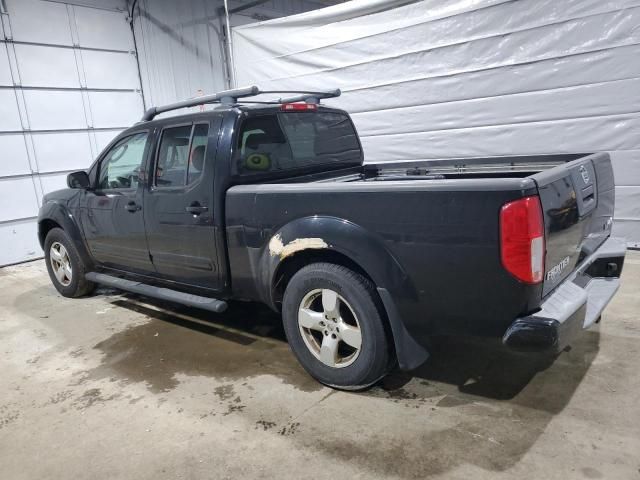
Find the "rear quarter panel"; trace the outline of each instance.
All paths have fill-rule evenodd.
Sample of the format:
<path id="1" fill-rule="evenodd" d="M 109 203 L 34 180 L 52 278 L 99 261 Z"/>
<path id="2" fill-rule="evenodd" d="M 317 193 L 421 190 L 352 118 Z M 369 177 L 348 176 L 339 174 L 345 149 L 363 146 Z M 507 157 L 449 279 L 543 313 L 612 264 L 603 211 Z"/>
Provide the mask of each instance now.
<path id="1" fill-rule="evenodd" d="M 227 240 L 234 296 L 269 301 L 271 285 L 269 275 L 269 242 L 290 224 L 305 218 L 330 218 L 353 226 L 354 235 L 336 235 L 333 231 L 320 229 L 313 234 L 332 250 L 357 252 L 356 263 L 371 276 L 378 287 L 383 287 L 391 292 L 407 329 L 417 338 L 434 334 L 465 333 L 476 335 L 501 335 L 517 315 L 537 308 L 541 296 L 540 287 L 523 285 L 508 274 L 501 266 L 499 246 L 499 212 L 503 203 L 535 193 L 535 184 L 528 179 L 474 180 L 453 180 L 405 182 L 375 182 L 249 185 L 233 187 L 228 191 L 226 205 Z"/>

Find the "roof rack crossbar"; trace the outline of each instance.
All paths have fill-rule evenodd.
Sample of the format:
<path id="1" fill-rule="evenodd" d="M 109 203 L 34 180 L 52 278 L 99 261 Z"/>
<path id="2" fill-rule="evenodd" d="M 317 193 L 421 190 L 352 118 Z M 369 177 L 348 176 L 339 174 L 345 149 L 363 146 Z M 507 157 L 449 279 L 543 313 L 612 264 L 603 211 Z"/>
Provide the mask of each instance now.
<path id="1" fill-rule="evenodd" d="M 328 91 L 262 91 L 256 86 L 251 86 L 237 89 L 228 90 L 208 95 L 201 96 L 170 104 L 150 108 L 145 111 L 141 121 L 150 121 L 157 115 L 165 112 L 195 106 L 213 103 L 219 103 L 227 105 L 233 105 L 241 98 L 267 94 L 295 93 L 299 95 L 267 102 L 255 102 L 258 103 L 287 103 L 304 102 L 312 104 L 319 104 L 321 99 L 337 97 L 341 95 L 341 90 L 337 89 Z"/>
<path id="2" fill-rule="evenodd" d="M 212 103 L 234 104 L 238 98 L 258 95 L 261 92 L 257 86 L 247 87 L 223 91 L 213 94 L 201 96 L 174 103 L 156 107 L 149 108 L 144 114 L 141 121 L 150 121 L 158 114 L 183 108 Z"/>
<path id="3" fill-rule="evenodd" d="M 330 98 L 335 98 L 341 96 L 341 91 L 342 90 L 338 89 L 333 90 L 321 92 L 287 92 L 290 93 L 300 93 L 300 95 L 295 96 L 286 98 L 282 98 L 278 99 L 278 103 L 286 103 L 305 102 L 311 104 L 319 104 L 321 99 Z M 285 93 L 283 92 L 272 92 L 275 93 Z"/>

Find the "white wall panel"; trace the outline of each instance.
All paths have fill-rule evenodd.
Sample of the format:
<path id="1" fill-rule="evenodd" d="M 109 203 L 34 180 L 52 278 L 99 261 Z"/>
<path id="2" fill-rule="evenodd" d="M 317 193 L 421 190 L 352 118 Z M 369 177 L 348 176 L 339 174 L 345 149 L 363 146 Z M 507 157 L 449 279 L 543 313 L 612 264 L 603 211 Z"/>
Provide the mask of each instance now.
<path id="1" fill-rule="evenodd" d="M 616 185 L 623 186 L 635 186 L 640 185 L 640 150 L 627 150 L 625 151 L 617 151 L 611 153 L 611 159 L 614 168 L 615 180 Z"/>
<path id="2" fill-rule="evenodd" d="M 618 216 L 621 218 L 631 220 L 640 217 L 640 186 L 617 186 L 616 191 L 616 203 L 618 211 Z"/>
<path id="3" fill-rule="evenodd" d="M 14 89 L 0 89 L 0 131 L 18 131 L 22 129 L 16 97 Z"/>
<path id="4" fill-rule="evenodd" d="M 120 133 L 120 130 L 110 130 L 108 131 L 95 131 L 94 133 L 98 150 L 98 154 L 103 151 L 106 146 Z"/>
<path id="5" fill-rule="evenodd" d="M 69 27 L 69 19 L 66 6 L 60 3 L 36 0 L 6 0 L 14 40 L 37 43 L 65 45 L 72 45 L 72 39 Z"/>
<path id="6" fill-rule="evenodd" d="M 434 158 L 469 157 L 470 150 L 477 156 L 484 156 L 534 155 L 540 153 L 575 153 L 576 151 L 589 152 L 600 150 L 632 149 L 640 143 L 640 113 L 630 115 L 610 116 L 502 125 L 426 131 L 407 134 L 403 133 L 361 137 L 366 158 L 372 162 L 385 162 L 403 160 L 426 160 Z M 581 145 L 579 149 L 573 145 Z"/>
<path id="7" fill-rule="evenodd" d="M 17 44 L 15 48 L 21 82 L 22 86 L 51 87 L 80 87 L 75 57 L 73 49 Z"/>
<path id="8" fill-rule="evenodd" d="M 401 107 L 353 114 L 354 121 L 370 136 L 394 134 L 398 133 L 397 124 L 388 121 L 390 115 L 399 115 L 404 126 L 402 134 L 409 133 L 440 130 L 538 122 L 628 114 L 640 112 L 640 84 L 640 78 L 633 79 L 511 94 L 431 104 Z"/>
<path id="9" fill-rule="evenodd" d="M 166 104 L 194 96 L 201 90 L 207 94 L 228 88 L 224 64 L 224 17 L 218 12 L 223 5 L 223 0 L 139 0 L 134 14 L 136 34 L 145 99 L 148 105 Z M 231 25 L 250 23 L 260 19 L 281 17 L 324 7 L 331 4 L 332 0 L 273 0 L 250 8 L 230 17 Z M 247 0 L 229 0 L 229 9 L 247 5 Z M 278 41 L 274 37 L 267 41 Z M 333 0 L 336 4 L 342 0 Z"/>
<path id="10" fill-rule="evenodd" d="M 96 128 L 127 127 L 140 120 L 143 111 L 140 93 L 130 92 L 89 92 L 89 96 L 95 129 Z"/>
<path id="11" fill-rule="evenodd" d="M 628 186 L 624 185 L 616 187 L 616 220 L 614 223 L 614 233 L 624 236 L 628 239 L 631 245 L 640 249 L 640 241 L 635 233 L 637 229 L 637 220 L 640 216 L 640 186 Z"/>
<path id="12" fill-rule="evenodd" d="M 126 18 L 126 0 L 110 0 L 106 3 L 95 0 L 82 0 L 96 8 L 67 4 L 56 1 L 32 0 L 5 0 L 8 5 L 8 16 L 2 16 L 6 34 L 12 31 L 15 42 L 0 42 L 0 86 L 13 87 L 12 78 L 21 79 L 18 88 L 0 88 L 0 246 L 0 266 L 40 256 L 42 252 L 37 241 L 35 220 L 23 220 L 36 215 L 43 194 L 66 186 L 66 171 L 87 168 L 95 157 L 96 145 L 139 119 L 143 112 L 140 94 L 132 91 L 140 89 L 135 58 L 129 51 L 133 49 L 133 39 Z M 94 131 L 93 127 L 117 127 L 114 131 Z"/>
<path id="13" fill-rule="evenodd" d="M 375 105 L 377 110 L 406 106 L 454 102 L 463 100 L 557 89 L 588 84 L 592 82 L 608 82 L 640 77 L 640 62 L 636 61 L 640 54 L 640 45 L 630 45 L 535 62 L 460 73 L 453 75 L 445 74 L 386 83 L 378 83 L 373 79 L 365 85 L 344 92 L 339 101 L 341 106 L 352 112 L 366 111 L 371 109 L 372 95 L 375 95 Z"/>
<path id="14" fill-rule="evenodd" d="M 34 218 L 29 220 L 18 221 L 2 224 L 0 224 L 0 238 L 4 247 L 0 249 L 0 265 L 7 265 L 37 258 L 42 256 L 42 250 L 39 244 L 37 234 L 37 222 Z"/>
<path id="15" fill-rule="evenodd" d="M 361 135 L 366 160 L 371 162 L 483 156 L 611 151 L 619 187 L 616 216 L 634 232 L 630 240 L 640 242 L 640 207 L 637 153 L 640 146 L 640 0 L 475 0 L 425 0 L 416 2 L 360 0 L 308 13 L 234 28 L 233 37 L 238 85 L 259 84 L 262 88 L 303 90 L 341 88 L 343 96 L 325 103 L 350 110 Z"/>
<path id="16" fill-rule="evenodd" d="M 13 80 L 11 74 L 9 61 L 6 46 L 0 43 L 0 85 L 5 86 L 13 86 Z"/>
<path id="17" fill-rule="evenodd" d="M 89 132 L 57 132 L 55 133 L 44 133 L 32 135 L 38 162 L 38 166 L 41 173 L 46 172 L 65 171 L 86 168 L 91 162 L 93 158 L 89 136 Z"/>
<path id="18" fill-rule="evenodd" d="M 66 181 L 68 173 L 64 173 L 62 174 L 55 174 L 39 175 L 39 180 L 42 186 L 43 191 L 45 194 L 53 191 L 62 189 L 67 187 Z"/>
<path id="19" fill-rule="evenodd" d="M 132 89 L 139 89 L 140 85 L 135 57 L 131 54 L 125 53 L 84 50 L 82 53 L 86 82 L 88 88 L 109 88 Z"/>
<path id="20" fill-rule="evenodd" d="M 126 12 L 112 12 L 93 8 L 79 7 L 74 7 L 75 15 L 75 21 L 77 28 L 80 46 L 86 47 L 119 50 L 133 50 L 133 45 L 131 33 L 129 25 L 126 20 Z"/>
<path id="21" fill-rule="evenodd" d="M 4 134 L 0 135 L 0 177 L 31 174 L 31 170 L 25 144 L 24 134 Z M 0 205 L 0 212 L 2 209 Z"/>
<path id="22" fill-rule="evenodd" d="M 32 177 L 24 177 L 4 179 L 0 179 L 0 204 L 11 207 L 0 208 L 0 222 L 10 221 L 11 220 L 32 217 L 37 215 L 39 206 L 37 197 L 35 192 Z"/>
<path id="23" fill-rule="evenodd" d="M 87 123 L 84 111 L 82 97 L 80 91 L 31 90 L 24 90 L 24 96 L 28 111 L 28 115 L 32 130 L 50 130 L 67 129 L 82 129 L 87 127 Z"/>

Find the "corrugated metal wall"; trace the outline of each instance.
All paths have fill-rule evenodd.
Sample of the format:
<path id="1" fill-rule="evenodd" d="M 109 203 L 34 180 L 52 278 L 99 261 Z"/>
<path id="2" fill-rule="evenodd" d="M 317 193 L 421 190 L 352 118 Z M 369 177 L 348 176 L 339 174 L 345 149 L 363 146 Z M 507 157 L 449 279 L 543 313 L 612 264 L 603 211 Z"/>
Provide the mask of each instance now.
<path id="1" fill-rule="evenodd" d="M 147 105 L 159 105 L 173 102 L 196 96 L 199 92 L 210 93 L 228 88 L 228 81 L 224 66 L 225 58 L 224 28 L 225 16 L 220 12 L 224 4 L 222 0 L 186 0 L 178 2 L 171 0 L 138 0 L 133 14 L 144 94 Z M 240 25 L 267 18 L 273 18 L 300 13 L 337 3 L 341 0 L 272 0 L 232 15 L 229 20 L 232 25 Z M 229 1 L 230 10 L 252 2 Z"/>
<path id="2" fill-rule="evenodd" d="M 135 59 L 131 31 L 127 21 L 125 2 L 111 1 L 93 2 L 101 8 L 35 0 L 5 0 L 7 10 L 2 13 L 2 31 L 0 35 L 0 246 L 0 266 L 42 256 L 36 233 L 36 218 L 43 194 L 64 187 L 67 173 L 73 170 L 86 168 L 114 135 L 140 117 L 142 110 L 140 87 Z"/>
<path id="3" fill-rule="evenodd" d="M 416 2 L 367 0 L 356 0 L 342 5 L 300 15 L 235 28 L 233 37 L 238 85 L 257 84 L 264 88 L 285 89 L 342 88 L 342 98 L 329 102 L 350 110 L 361 134 L 368 161 L 577 152 L 612 151 L 617 186 L 616 231 L 640 247 L 640 27 L 640 0 L 428 0 Z"/>

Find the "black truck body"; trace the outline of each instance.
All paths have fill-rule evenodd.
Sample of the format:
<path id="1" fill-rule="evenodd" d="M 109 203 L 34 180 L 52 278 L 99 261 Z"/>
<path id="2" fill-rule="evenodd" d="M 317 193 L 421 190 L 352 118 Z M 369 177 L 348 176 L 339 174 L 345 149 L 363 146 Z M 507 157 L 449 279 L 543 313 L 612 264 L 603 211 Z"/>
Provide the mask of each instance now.
<path id="1" fill-rule="evenodd" d="M 614 207 L 614 181 L 610 159 L 607 153 L 483 158 L 367 165 L 352 123 L 345 111 L 318 105 L 308 111 L 286 111 L 279 105 L 232 105 L 205 112 L 140 122 L 118 136 L 89 169 L 86 181 L 70 175 L 71 188 L 47 194 L 40 212 L 39 234 L 42 247 L 51 228 L 61 228 L 72 238 L 90 280 L 116 285 L 119 278 L 123 288 L 157 296 L 172 292 L 176 301 L 198 306 L 201 298 L 215 298 L 218 303 L 203 307 L 219 311 L 227 298 L 260 301 L 279 311 L 290 278 L 305 265 L 321 262 L 340 264 L 366 277 L 375 287 L 392 339 L 393 351 L 402 369 L 415 368 L 428 357 L 428 338 L 439 335 L 468 335 L 499 338 L 511 349 L 560 352 L 581 329 L 591 327 L 617 289 L 626 247 L 624 241 L 610 237 Z M 543 224 L 541 257 L 543 266 L 536 281 L 522 281 L 505 267 L 504 206 L 528 198 L 541 210 Z M 197 125 L 207 125 L 206 154 L 198 182 L 164 188 L 158 181 L 170 182 L 166 172 L 159 176 L 160 142 L 167 129 L 185 126 L 194 134 Z M 243 170 L 253 134 L 257 150 L 264 147 L 257 140 L 285 145 L 282 138 L 275 141 L 266 122 L 279 122 L 283 132 L 304 131 L 304 123 L 317 121 L 340 123 L 340 134 L 325 141 L 317 134 L 313 144 L 290 145 L 290 150 L 328 150 L 331 162 L 309 162 L 284 168 L 273 167 L 278 153 L 257 153 L 255 169 Z M 100 163 L 121 140 L 138 134 L 145 138 L 142 166 L 136 172 L 135 186 L 126 184 L 100 188 Z M 260 126 L 247 134 L 248 121 Z M 283 122 L 298 122 L 289 131 Z"/>

